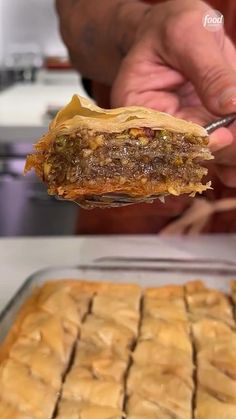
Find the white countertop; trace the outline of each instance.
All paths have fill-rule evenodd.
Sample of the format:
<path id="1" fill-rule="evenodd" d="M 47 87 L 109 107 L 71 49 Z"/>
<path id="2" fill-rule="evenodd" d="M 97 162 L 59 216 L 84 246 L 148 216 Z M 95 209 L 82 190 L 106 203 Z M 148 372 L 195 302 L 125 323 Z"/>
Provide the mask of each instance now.
<path id="1" fill-rule="evenodd" d="M 12 238 L 0 239 L 0 311 L 19 288 L 28 276 L 39 269 L 51 266 L 60 265 L 77 265 L 81 263 L 88 263 L 99 257 L 110 256 L 156 257 L 189 258 L 196 257 L 201 258 L 228 259 L 226 260 L 236 261 L 236 235 L 220 236 L 202 236 L 194 238 L 184 238 L 168 237 L 164 238 L 152 235 L 154 236 L 132 236 L 74 237 L 28 238 Z"/>
<path id="2" fill-rule="evenodd" d="M 82 85 L 79 75 L 76 81 L 66 83 L 62 81 L 54 84 L 39 82 L 32 84 L 25 84 L 19 83 L 7 89 L 0 93 L 0 141 L 23 141 L 32 143 L 47 130 L 48 122 L 45 117 L 46 110 L 51 106 L 62 107 L 66 105 L 71 99 L 72 95 L 76 93 L 85 97 L 88 97 Z"/>
<path id="3" fill-rule="evenodd" d="M 30 84 L 17 84 L 7 89 L 0 94 L 0 125 L 17 126 L 41 126 L 43 123 L 43 118 L 48 106 L 56 106 L 61 107 L 66 105 L 70 101 L 73 94 L 77 93 L 80 95 L 87 96 L 78 78 L 78 84 L 53 85 L 40 83 Z"/>

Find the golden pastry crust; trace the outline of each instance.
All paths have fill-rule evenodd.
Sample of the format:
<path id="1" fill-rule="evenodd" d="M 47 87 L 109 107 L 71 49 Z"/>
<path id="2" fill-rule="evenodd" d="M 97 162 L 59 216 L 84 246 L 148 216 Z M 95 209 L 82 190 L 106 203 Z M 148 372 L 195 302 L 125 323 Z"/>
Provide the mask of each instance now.
<path id="1" fill-rule="evenodd" d="M 122 309 L 130 308 L 131 313 L 136 318 L 131 321 L 138 323 L 138 314 L 141 291 L 140 287 L 133 285 L 119 285 L 108 283 L 71 280 L 50 281 L 39 289 L 35 290 L 29 299 L 22 306 L 11 330 L 1 348 L 1 366 L 0 388 L 3 399 L 0 408 L 8 415 L 15 414 L 20 419 L 27 418 L 28 412 L 31 419 L 40 419 L 46 417 L 43 413 L 38 413 L 38 405 L 28 406 L 23 390 L 14 387 L 12 379 L 9 383 L 9 376 L 12 377 L 13 371 L 12 364 L 16 373 L 25 385 L 32 380 L 32 385 L 37 392 L 38 400 L 45 397 L 46 390 L 45 408 L 48 412 L 47 419 L 55 407 L 64 374 L 67 368 L 74 344 L 80 331 L 81 323 L 88 311 L 92 297 L 97 294 L 96 305 L 98 311 L 102 311 L 102 301 L 109 296 Z M 86 358 L 79 349 L 74 364 L 75 369 L 70 373 L 76 376 L 76 368 L 79 369 L 79 375 L 82 381 L 81 373 L 85 374 L 85 383 L 81 384 L 82 392 L 86 396 L 86 383 L 88 387 L 89 395 L 95 401 L 101 402 L 101 396 L 104 390 L 106 394 L 110 388 L 112 398 L 117 397 L 116 405 L 121 406 L 123 398 L 123 381 L 129 360 L 128 348 L 134 338 L 134 334 L 121 324 L 109 319 L 99 318 L 105 328 L 103 328 L 105 341 L 101 340 L 101 347 L 93 346 L 93 352 Z M 95 408 L 90 406 L 88 410 L 82 412 L 82 417 L 88 417 Z M 114 340 L 110 343 L 106 341 L 106 332 L 110 338 L 109 331 L 113 334 Z M 18 403 L 24 413 L 18 413 L 17 408 L 10 404 L 14 402 Z M 43 403 L 37 401 L 36 396 L 32 393 L 34 398 L 31 403 Z M 80 350 L 84 344 L 87 349 L 90 344 L 81 342 Z M 47 398 L 51 398 L 51 404 L 50 411 Z M 113 409 L 115 413 L 121 417 L 120 411 Z M 124 345 L 121 350 L 119 344 L 124 340 Z M 6 392 L 12 389 L 11 398 Z M 84 365 L 76 367 L 77 362 Z M 124 316 L 131 314 L 123 311 Z M 117 382 L 112 378 L 115 374 Z M 112 401 L 107 400 L 108 406 Z M 99 406 L 98 411 L 103 414 Z M 107 314 L 100 312 L 101 316 Z"/>
<path id="2" fill-rule="evenodd" d="M 3 404 L 13 404 L 32 419 L 48 419 L 54 411 L 64 374 L 71 356 L 74 344 L 78 336 L 80 322 L 78 317 L 79 309 L 75 312 L 74 301 L 70 298 L 65 298 L 66 308 L 62 310 L 61 292 L 66 297 L 70 296 L 64 291 L 74 285 L 74 296 L 75 300 L 79 289 L 84 293 L 84 289 L 91 289 L 91 298 L 94 292 L 94 285 L 83 282 L 73 283 L 61 281 L 47 284 L 41 288 L 35 290 L 30 298 L 23 304 L 9 333 L 0 349 L 1 370 L 0 375 L 0 390 Z M 88 298 L 86 296 L 82 304 L 89 306 Z"/>
<path id="3" fill-rule="evenodd" d="M 47 299 L 53 292 L 56 293 L 64 288 L 73 288 L 74 292 L 90 292 L 91 297 L 97 289 L 100 284 L 86 281 L 72 280 L 61 280 L 59 281 L 52 281 L 48 282 L 40 288 L 36 288 L 32 293 L 32 295 L 28 298 L 26 300 L 19 310 L 16 318 L 6 338 L 0 347 L 0 362 L 4 360 L 8 355 L 9 351 L 13 344 L 19 336 L 21 331 L 22 326 L 26 318 L 32 314 L 37 312 L 37 308 L 41 312 L 41 308 Z M 47 312 L 47 309 L 44 311 Z M 50 308 L 49 311 L 50 314 Z"/>
<path id="4" fill-rule="evenodd" d="M 186 284 L 186 297 L 189 311 L 190 311 L 192 321 L 196 321 L 205 318 L 210 318 L 223 321 L 233 327 L 234 325 L 234 319 L 231 304 L 228 297 L 224 293 L 217 290 L 207 288 L 201 281 L 197 281 L 190 283 Z"/>
<path id="5" fill-rule="evenodd" d="M 222 398 L 225 401 L 236 403 L 236 341 L 235 338 L 224 342 L 224 340 L 216 342 L 208 347 L 203 348 L 198 355 L 198 364 L 200 373 L 199 376 L 199 384 L 204 386 L 205 390 L 208 388 L 211 393 L 218 394 L 218 398 Z"/>
<path id="6" fill-rule="evenodd" d="M 52 315 L 44 311 L 36 310 L 38 311 L 33 312 L 27 316 L 22 324 L 20 333 L 21 335 L 37 341 L 38 343 L 45 342 L 51 350 L 55 352 L 60 358 L 64 362 L 68 362 L 74 342 L 78 335 L 79 329 L 72 323 L 62 319 L 60 315 Z"/>
<path id="7" fill-rule="evenodd" d="M 88 306 L 91 300 L 91 293 L 84 291 L 78 287 L 72 286 L 63 286 L 56 291 L 52 289 L 50 293 L 48 289 L 45 289 L 40 295 L 38 303 L 38 306 L 49 313 L 53 315 L 57 315 L 60 313 L 61 317 L 79 326 L 80 326 L 82 320 L 88 309 Z"/>
<path id="8" fill-rule="evenodd" d="M 86 320 L 81 331 L 81 340 L 87 342 L 91 343 L 98 346 L 106 346 L 111 348 L 115 348 L 119 349 L 120 353 L 126 352 L 131 347 L 134 342 L 134 335 L 132 331 L 127 327 L 112 319 L 108 319 L 97 317 L 93 315 L 89 315 Z"/>
<path id="9" fill-rule="evenodd" d="M 107 282 L 103 282 L 83 280 L 66 279 L 64 280 L 55 280 L 46 282 L 42 287 L 35 289 L 22 305 L 19 310 L 11 328 L 7 336 L 4 341 L 0 346 L 0 363 L 7 357 L 12 346 L 20 334 L 21 328 L 24 321 L 28 316 L 37 311 L 37 309 L 44 311 L 43 306 L 46 312 L 53 314 L 53 312 L 57 310 L 58 305 L 55 302 L 55 310 L 47 306 L 47 302 L 55 293 L 55 297 L 59 293 L 72 295 L 78 306 L 78 302 L 82 296 L 81 302 L 83 307 L 79 307 L 78 312 L 76 315 L 80 313 L 81 317 L 84 315 L 84 303 L 89 301 L 98 290 L 105 293 L 109 290 L 115 293 L 125 294 L 131 291 L 132 295 L 138 295 L 141 289 L 139 286 L 127 284 L 115 284 Z M 65 308 L 69 309 L 68 305 L 59 312 L 65 314 Z M 78 324 L 78 318 L 74 322 Z M 72 320 L 72 317 L 67 320 Z"/>
<path id="10" fill-rule="evenodd" d="M 213 394 L 211 394 L 203 389 L 200 389 L 197 394 L 196 403 L 197 406 L 195 415 L 196 419 L 200 419 L 204 418 L 209 419 L 235 419 L 235 414 L 236 408 L 235 404 L 226 403 L 218 398 Z"/>
<path id="11" fill-rule="evenodd" d="M 172 375 L 181 378 L 191 388 L 193 383 L 192 382 L 193 366 L 192 359 L 191 355 L 183 350 L 178 349 L 173 346 L 171 347 L 165 346 L 160 344 L 156 341 L 150 340 L 145 341 L 140 341 L 132 354 L 132 358 L 135 365 L 142 367 L 149 367 L 151 362 L 153 370 L 165 373 L 167 372 Z"/>
<path id="12" fill-rule="evenodd" d="M 119 382 L 123 382 L 129 361 L 129 351 L 122 353 L 123 357 L 116 348 L 112 348 L 101 346 L 100 347 L 86 342 L 80 341 L 78 342 L 73 365 L 75 367 L 79 366 L 88 370 L 93 377 L 97 379 L 109 379 L 114 380 Z"/>
<path id="13" fill-rule="evenodd" d="M 21 412 L 15 407 L 8 403 L 0 399 L 0 418 L 3 419 L 36 419 L 36 417 L 26 413 L 22 412 Z"/>
<path id="14" fill-rule="evenodd" d="M 149 123 L 148 125 L 150 128 L 161 129 L 165 128 L 175 132 L 184 132 L 199 136 L 206 136 L 207 134 L 206 130 L 198 125 L 176 118 L 165 113 L 159 112 L 148 108 L 133 106 L 129 107 L 105 110 L 97 106 L 89 100 L 86 99 L 77 95 L 74 95 L 70 103 L 58 113 L 52 122 L 50 128 L 53 129 L 59 128 L 65 130 L 73 128 L 75 129 L 82 124 L 86 127 L 90 128 L 90 121 L 92 120 L 95 129 L 103 129 L 107 132 L 122 131 L 122 130 L 134 127 L 142 127 L 144 123 L 147 124 L 147 118 Z"/>
<path id="15" fill-rule="evenodd" d="M 200 281 L 189 283 L 185 286 L 168 286 L 143 290 L 139 286 L 72 280 L 47 282 L 41 289 L 37 289 L 20 310 L 13 327 L 0 350 L 0 419 L 49 419 L 55 410 L 57 419 L 121 419 L 125 399 L 125 414 L 128 419 L 192 419 L 192 395 L 196 391 L 195 419 L 216 419 L 215 413 L 221 419 L 232 419 L 236 417 L 236 330 L 231 301 L 223 292 L 209 289 Z M 196 353 L 196 367 L 193 362 L 193 344 Z M 236 288 L 236 280 L 232 286 L 233 299 Z M 196 383 L 192 380 L 196 368 Z"/>
<path id="16" fill-rule="evenodd" d="M 63 398 L 69 400 L 74 400 L 88 402 L 102 406 L 109 406 L 114 408 L 121 409 L 123 405 L 124 394 L 124 390 L 123 385 L 113 380 L 103 378 L 102 380 L 94 378 L 91 372 L 85 368 L 82 368 L 77 366 L 77 367 L 72 368 L 67 377 L 63 387 Z"/>
<path id="17" fill-rule="evenodd" d="M 122 410 L 108 406 L 102 406 L 84 402 L 80 401 L 62 399 L 60 403 L 59 410 L 56 419 L 115 419 L 122 419 L 123 415 Z"/>
<path id="18" fill-rule="evenodd" d="M 178 195 L 184 193 L 192 194 L 201 193 L 210 187 L 210 183 L 204 185 L 200 182 L 208 170 L 200 166 L 199 161 L 212 159 L 208 146 L 208 137 L 205 129 L 201 127 L 154 110 L 137 107 L 131 107 L 109 110 L 104 110 L 81 98 L 74 96 L 70 104 L 60 111 L 50 126 L 49 131 L 35 146 L 36 154 L 28 156 L 25 167 L 25 172 L 34 169 L 39 177 L 47 184 L 49 194 L 61 196 L 65 199 L 76 200 L 81 204 L 85 203 L 89 195 L 99 195 L 113 193 L 124 193 L 134 197 L 147 197 L 168 194 Z M 100 206 L 108 206 L 112 204 L 107 201 Z M 118 154 L 114 152 L 113 141 Z M 71 158 L 73 154 L 73 165 Z"/>
<path id="19" fill-rule="evenodd" d="M 233 293 L 236 293 L 236 280 L 232 280 L 234 281 L 231 281 L 231 288 Z"/>
<path id="20" fill-rule="evenodd" d="M 13 360 L 9 359 L 2 363 L 0 369 L 0 387 L 1 399 L 16 408 L 20 407 L 22 411 L 38 419 L 48 419 L 53 413 L 58 396 L 58 392 L 54 389 L 40 380 L 35 376 L 33 376 L 29 368 Z"/>
<path id="21" fill-rule="evenodd" d="M 153 317 L 165 321 L 173 322 L 173 321 L 186 323 L 188 321 L 186 313 L 186 308 L 184 300 L 184 287 L 176 285 L 172 285 L 170 286 L 165 286 L 156 288 L 152 288 L 145 290 L 143 306 L 144 317 L 147 316 Z"/>
<path id="22" fill-rule="evenodd" d="M 227 341 L 231 341 L 235 340 L 235 330 L 231 328 L 228 324 L 218 320 L 209 318 L 204 318 L 192 324 L 192 330 L 195 342 L 194 342 L 197 349 L 199 350 L 204 347 L 209 346 L 213 344 L 222 340 Z"/>
<path id="23" fill-rule="evenodd" d="M 138 395 L 132 395 L 129 399 L 127 403 L 127 419 L 142 419 L 146 418 L 151 419 L 173 419 L 173 413 L 167 409 L 163 409 L 163 407 L 160 407 L 157 401 L 153 402 L 145 399 Z M 175 411 L 175 419 L 182 419 L 184 416 L 178 416 Z"/>
<path id="24" fill-rule="evenodd" d="M 181 286 L 166 286 L 158 288 L 152 288 L 145 291 L 143 302 L 143 316 L 141 320 L 140 335 L 132 356 L 133 363 L 130 370 L 127 387 L 129 396 L 128 405 L 128 418 L 137 419 L 142 417 L 149 417 L 154 419 L 165 418 L 192 418 L 191 405 L 193 389 L 193 373 L 192 350 L 186 305 L 184 299 L 184 288 Z M 137 405 L 132 401 L 137 399 Z"/>
<path id="25" fill-rule="evenodd" d="M 117 298 L 124 298 L 122 297 L 128 298 L 132 298 L 133 300 L 138 302 L 140 298 L 142 292 L 142 288 L 138 285 L 134 284 L 128 284 L 124 283 L 120 284 L 109 282 L 99 282 L 99 286 L 98 290 L 99 294 L 109 295 L 113 295 Z"/>
<path id="26" fill-rule="evenodd" d="M 196 400 L 195 415 L 196 419 L 209 418 L 234 418 L 236 411 L 236 340 L 235 323 L 232 310 L 231 303 L 228 297 L 222 292 L 206 288 L 203 283 L 195 282 L 186 285 L 187 300 L 190 311 L 190 317 L 193 321 L 192 326 L 192 331 L 194 343 L 196 350 L 196 362 L 197 366 L 196 379 Z"/>
<path id="27" fill-rule="evenodd" d="M 63 363 L 59 356 L 44 342 L 39 343 L 35 340 L 30 339 L 26 337 L 19 337 L 13 345 L 9 353 L 9 358 L 29 367 L 33 375 L 34 375 L 57 390 L 61 388 L 62 378 L 64 374 L 66 367 L 65 363 Z"/>
<path id="28" fill-rule="evenodd" d="M 198 380 L 199 386 L 203 388 L 207 391 L 215 396 L 215 398 L 227 404 L 235 404 L 236 408 L 236 384 L 235 380 L 225 374 L 204 359 L 202 360 L 198 359 L 199 370 L 198 375 Z"/>
<path id="29" fill-rule="evenodd" d="M 184 296 L 184 288 L 183 286 L 175 285 L 169 285 L 160 287 L 153 288 L 150 288 L 146 289 L 145 294 L 146 297 L 161 299 L 172 299 L 183 298 Z"/>
<path id="30" fill-rule="evenodd" d="M 192 352 L 192 344 L 189 338 L 190 329 L 187 322 L 171 321 L 156 318 L 154 317 L 148 316 L 143 318 L 140 330 L 140 340 L 153 340 L 165 346 L 179 349 L 189 353 L 190 355 Z"/>
<path id="31" fill-rule="evenodd" d="M 198 292 L 204 291 L 206 288 L 203 282 L 204 281 L 198 280 L 194 280 L 196 281 L 191 281 L 185 284 L 185 288 L 188 295 L 194 294 Z"/>
<path id="32" fill-rule="evenodd" d="M 92 313 L 99 317 L 112 319 L 122 324 L 133 332 L 134 336 L 137 336 L 138 331 L 139 313 L 139 308 L 137 303 L 140 299 L 136 301 L 138 299 L 128 298 L 116 298 L 114 299 L 112 295 L 96 295 L 93 301 Z"/>
<path id="33" fill-rule="evenodd" d="M 80 339 L 77 344 L 72 366 L 66 377 L 63 387 L 62 394 L 62 401 L 59 405 L 58 410 L 62 418 L 65 416 L 65 405 L 67 404 L 66 410 L 70 409 L 70 402 L 72 401 L 73 409 L 78 409 L 78 403 L 83 403 L 82 411 L 76 413 L 82 417 L 104 417 L 112 418 L 110 414 L 114 413 L 115 418 L 118 414 L 121 419 L 122 414 L 121 410 L 124 402 L 125 392 L 125 379 L 129 363 L 131 346 L 137 332 L 137 327 L 139 320 L 139 303 L 141 295 L 141 288 L 134 286 L 117 286 L 110 284 L 101 284 L 94 296 L 91 308 L 91 313 L 86 316 L 81 326 Z"/>
<path id="34" fill-rule="evenodd" d="M 175 321 L 185 323 L 189 322 L 186 315 L 185 305 L 184 301 L 180 299 L 171 300 L 171 302 L 166 299 L 157 299 L 146 297 L 143 304 L 143 309 L 145 316 L 150 316 L 158 319 L 162 319 L 166 321 L 174 322 Z"/>
<path id="35" fill-rule="evenodd" d="M 128 394 L 131 395 L 136 394 L 153 403 L 157 402 L 161 408 L 174 412 L 181 417 L 188 418 L 190 419 L 192 415 L 191 408 L 192 388 L 176 375 L 173 375 L 168 369 L 164 372 L 153 366 L 145 367 L 135 366 L 134 364 L 132 371 L 128 379 Z"/>
<path id="36" fill-rule="evenodd" d="M 29 314 L 32 312 L 37 304 L 37 300 L 38 300 L 40 294 L 40 290 L 35 290 L 32 294 L 25 302 L 21 307 L 18 312 L 17 316 L 13 323 L 9 332 L 3 343 L 0 346 L 0 363 L 7 357 L 11 348 L 13 344 L 19 336 L 21 326 L 24 320 L 27 316 Z"/>

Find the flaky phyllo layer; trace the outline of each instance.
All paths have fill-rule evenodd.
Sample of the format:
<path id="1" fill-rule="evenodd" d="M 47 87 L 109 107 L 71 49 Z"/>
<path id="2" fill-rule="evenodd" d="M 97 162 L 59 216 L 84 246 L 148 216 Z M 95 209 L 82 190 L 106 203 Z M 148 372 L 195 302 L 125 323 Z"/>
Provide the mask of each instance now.
<path id="1" fill-rule="evenodd" d="M 137 107 L 133 107 L 110 110 L 104 110 L 81 98 L 74 96 L 69 105 L 60 111 L 51 125 L 49 131 L 35 146 L 36 153 L 28 157 L 25 170 L 34 169 L 41 179 L 47 184 L 49 194 L 58 195 L 65 199 L 80 200 L 89 196 L 113 193 L 119 193 L 127 194 L 133 197 L 149 197 L 153 195 L 178 195 L 184 193 L 194 194 L 206 190 L 210 184 L 202 185 L 202 177 L 207 174 L 207 169 L 201 165 L 204 160 L 208 160 L 212 158 L 208 148 L 208 138 L 205 129 L 199 126 L 153 110 Z"/>
<path id="2" fill-rule="evenodd" d="M 233 282 L 231 296 L 217 290 L 207 288 L 201 281 L 190 282 L 185 285 L 168 285 L 144 289 L 134 284 L 118 284 L 106 282 L 94 282 L 79 280 L 54 280 L 35 290 L 20 310 L 5 340 L 0 346 L 0 419 L 7 419 L 236 419 L 236 331 L 235 327 L 236 281 Z"/>

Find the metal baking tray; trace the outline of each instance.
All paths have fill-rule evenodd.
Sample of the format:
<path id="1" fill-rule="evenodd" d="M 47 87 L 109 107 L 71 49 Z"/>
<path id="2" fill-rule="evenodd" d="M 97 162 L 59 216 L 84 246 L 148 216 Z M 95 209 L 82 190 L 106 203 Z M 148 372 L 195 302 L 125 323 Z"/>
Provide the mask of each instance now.
<path id="1" fill-rule="evenodd" d="M 90 265 L 80 265 L 73 267 L 61 266 L 46 268 L 34 273 L 28 277 L 22 286 L 0 314 L 0 342 L 2 342 L 9 330 L 20 307 L 26 299 L 32 292 L 34 288 L 39 286 L 50 280 L 67 279 L 79 279 L 97 281 L 113 281 L 117 283 L 136 283 L 144 287 L 153 286 L 159 286 L 167 284 L 182 284 L 195 279 L 202 279 L 207 286 L 226 292 L 230 292 L 230 281 L 236 277 L 236 261 L 207 259 L 190 259 L 152 258 L 101 258 L 96 260 Z"/>

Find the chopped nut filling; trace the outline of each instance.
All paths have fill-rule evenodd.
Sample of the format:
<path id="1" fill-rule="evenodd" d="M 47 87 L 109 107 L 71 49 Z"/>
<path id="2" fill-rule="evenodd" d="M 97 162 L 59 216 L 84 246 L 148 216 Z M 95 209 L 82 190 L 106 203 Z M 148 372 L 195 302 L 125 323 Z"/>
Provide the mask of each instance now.
<path id="1" fill-rule="evenodd" d="M 139 179 L 142 184 L 152 180 L 165 180 L 174 181 L 179 178 L 183 182 L 199 182 L 206 171 L 197 161 L 204 157 L 207 138 L 197 138 L 191 135 L 175 133 L 164 131 L 154 131 L 148 128 L 138 129 L 133 128 L 117 134 L 103 133 L 95 133 L 90 130 L 80 130 L 76 132 L 76 136 L 61 136 L 57 137 L 45 155 L 43 170 L 45 180 L 52 185 L 57 186 L 75 183 L 82 186 L 87 182 L 95 180 L 101 182 L 115 178 L 121 184 L 125 183 L 127 179 Z"/>

